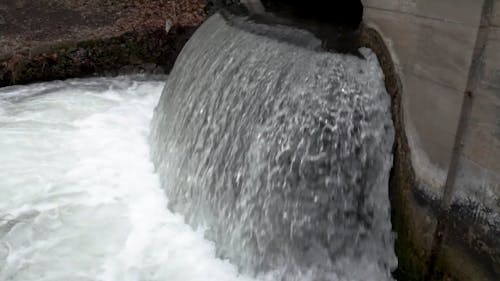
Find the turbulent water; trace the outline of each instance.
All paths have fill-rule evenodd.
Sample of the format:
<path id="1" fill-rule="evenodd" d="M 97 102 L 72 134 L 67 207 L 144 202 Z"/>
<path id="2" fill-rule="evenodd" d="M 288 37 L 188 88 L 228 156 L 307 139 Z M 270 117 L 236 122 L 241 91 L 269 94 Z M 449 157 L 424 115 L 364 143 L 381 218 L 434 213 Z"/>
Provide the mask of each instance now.
<path id="1" fill-rule="evenodd" d="M 389 216 L 388 179 L 392 161 L 391 151 L 394 135 L 389 109 L 390 99 L 384 88 L 383 75 L 374 54 L 364 48 L 361 52 L 365 58 L 319 52 L 320 42 L 309 33 L 278 26 L 262 26 L 234 18 L 230 24 L 217 15 L 207 21 L 186 45 L 165 85 L 162 78 L 132 77 L 74 80 L 0 89 L 0 280 L 33 281 L 99 280 L 122 281 L 264 280 L 275 281 L 387 281 L 396 264 Z"/>
<path id="2" fill-rule="evenodd" d="M 152 155 L 171 209 L 185 215 L 188 223 L 205 230 L 206 238 L 215 241 L 218 256 L 230 259 L 244 273 L 273 280 L 317 280 L 376 281 L 391 280 L 390 271 L 396 266 L 389 212 L 388 179 L 392 161 L 391 151 L 394 135 L 390 112 L 390 98 L 384 89 L 383 74 L 375 56 L 370 50 L 360 50 L 365 58 L 316 51 L 321 43 L 300 31 L 280 27 L 265 27 L 237 20 L 228 23 L 217 14 L 202 26 L 186 45 L 177 61 L 156 109 L 152 127 Z M 280 34 L 280 40 L 271 39 L 265 35 Z"/>
<path id="3" fill-rule="evenodd" d="M 238 275 L 237 268 L 228 262 L 216 258 L 214 244 L 204 239 L 202 232 L 194 230 L 185 223 L 183 217 L 168 211 L 166 198 L 150 161 L 148 140 L 150 120 L 165 82 L 155 80 L 123 77 L 114 79 L 77 80 L 0 89 L 0 280 L 33 281 L 95 281 L 102 280 L 125 281 L 184 281 L 199 280 L 228 281 L 249 279 Z"/>

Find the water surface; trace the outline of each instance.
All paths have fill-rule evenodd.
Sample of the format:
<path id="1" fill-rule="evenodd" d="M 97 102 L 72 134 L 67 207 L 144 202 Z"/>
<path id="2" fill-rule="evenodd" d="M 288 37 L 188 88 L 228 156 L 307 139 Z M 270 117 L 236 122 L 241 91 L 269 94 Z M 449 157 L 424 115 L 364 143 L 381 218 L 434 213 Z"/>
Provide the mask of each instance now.
<path id="1" fill-rule="evenodd" d="M 196 231 L 185 223 L 183 217 L 168 210 L 167 201 L 151 162 L 147 138 L 153 111 L 164 85 L 164 77 L 159 80 L 145 77 L 121 77 L 113 79 L 96 79 L 74 80 L 0 89 L 0 280 L 33 281 L 78 281 L 89 280 L 140 281 L 249 280 L 238 275 L 236 266 L 215 257 L 215 244 L 203 238 L 203 231 Z"/>

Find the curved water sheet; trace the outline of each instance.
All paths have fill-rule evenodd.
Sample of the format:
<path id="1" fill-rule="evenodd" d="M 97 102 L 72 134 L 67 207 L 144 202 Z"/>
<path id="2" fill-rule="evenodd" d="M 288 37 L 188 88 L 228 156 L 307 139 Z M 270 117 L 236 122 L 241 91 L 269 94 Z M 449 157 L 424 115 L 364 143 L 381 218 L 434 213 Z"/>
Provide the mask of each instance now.
<path id="1" fill-rule="evenodd" d="M 271 39 L 253 31 L 257 25 L 244 31 L 229 24 L 220 15 L 215 15 L 199 28 L 180 54 L 155 111 L 151 140 L 154 161 L 169 201 L 169 207 L 185 215 L 191 225 L 205 229 L 208 238 L 215 241 L 218 255 L 231 260 L 244 272 L 273 280 L 317 280 L 376 281 L 391 280 L 391 270 L 396 266 L 389 212 L 388 181 L 392 160 L 391 152 L 394 135 L 390 112 L 390 98 L 384 87 L 383 74 L 375 56 L 370 50 L 361 49 L 364 58 L 320 52 L 306 46 L 315 44 L 292 44 Z M 295 43 L 298 31 L 277 27 L 282 32 L 291 34 Z"/>
<path id="2" fill-rule="evenodd" d="M 184 222 L 183 217 L 168 211 L 166 198 L 149 158 L 148 145 L 149 123 L 165 82 L 145 77 L 122 77 L 113 79 L 74 80 L 0 89 L 0 280 L 33 281 L 98 281 L 102 280 L 135 281 L 248 280 L 238 275 L 237 268 L 228 262 L 215 258 L 214 244 L 204 239 L 202 233 L 195 231 Z"/>

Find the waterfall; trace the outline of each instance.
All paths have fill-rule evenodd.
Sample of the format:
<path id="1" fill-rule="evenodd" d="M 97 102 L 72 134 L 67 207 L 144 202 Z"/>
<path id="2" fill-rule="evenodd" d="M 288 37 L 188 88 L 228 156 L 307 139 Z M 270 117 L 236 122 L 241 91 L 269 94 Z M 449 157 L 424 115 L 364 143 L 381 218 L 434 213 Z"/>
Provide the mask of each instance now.
<path id="1" fill-rule="evenodd" d="M 188 224 L 205 231 L 205 236 L 216 243 L 217 255 L 236 264 L 241 272 L 274 280 L 392 280 L 390 273 L 397 263 L 393 249 L 388 192 L 388 182 L 392 161 L 391 153 L 394 135 L 390 111 L 390 97 L 385 90 L 382 72 L 375 55 L 368 49 L 359 50 L 365 58 L 319 51 L 320 42 L 307 32 L 281 26 L 265 26 L 239 19 L 237 23 L 227 21 L 219 15 L 215 15 L 200 27 L 184 48 L 173 69 L 154 113 L 150 138 L 153 161 L 168 199 L 169 208 L 184 215 Z M 283 37 L 278 40 L 268 35 L 278 33 Z M 245 24 L 248 28 L 235 27 Z"/>

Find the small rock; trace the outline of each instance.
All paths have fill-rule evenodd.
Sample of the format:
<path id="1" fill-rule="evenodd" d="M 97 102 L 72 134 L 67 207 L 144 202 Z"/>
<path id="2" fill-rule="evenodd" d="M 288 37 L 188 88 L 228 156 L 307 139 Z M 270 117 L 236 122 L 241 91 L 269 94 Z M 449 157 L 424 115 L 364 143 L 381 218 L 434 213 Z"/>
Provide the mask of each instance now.
<path id="1" fill-rule="evenodd" d="M 139 66 L 139 69 L 141 73 L 152 73 L 158 65 L 151 63 L 146 63 Z"/>
<path id="2" fill-rule="evenodd" d="M 172 24 L 171 20 L 167 19 L 165 25 L 165 29 L 166 33 L 170 33 L 169 32 L 172 27 Z"/>
<path id="3" fill-rule="evenodd" d="M 126 66 L 122 66 L 118 71 L 118 74 L 121 75 L 128 75 L 137 72 L 135 67 L 132 65 L 124 65 Z"/>
<path id="4" fill-rule="evenodd" d="M 156 66 L 156 68 L 154 68 L 151 72 L 151 74 L 156 75 L 161 75 L 166 74 L 165 69 L 160 66 Z"/>

